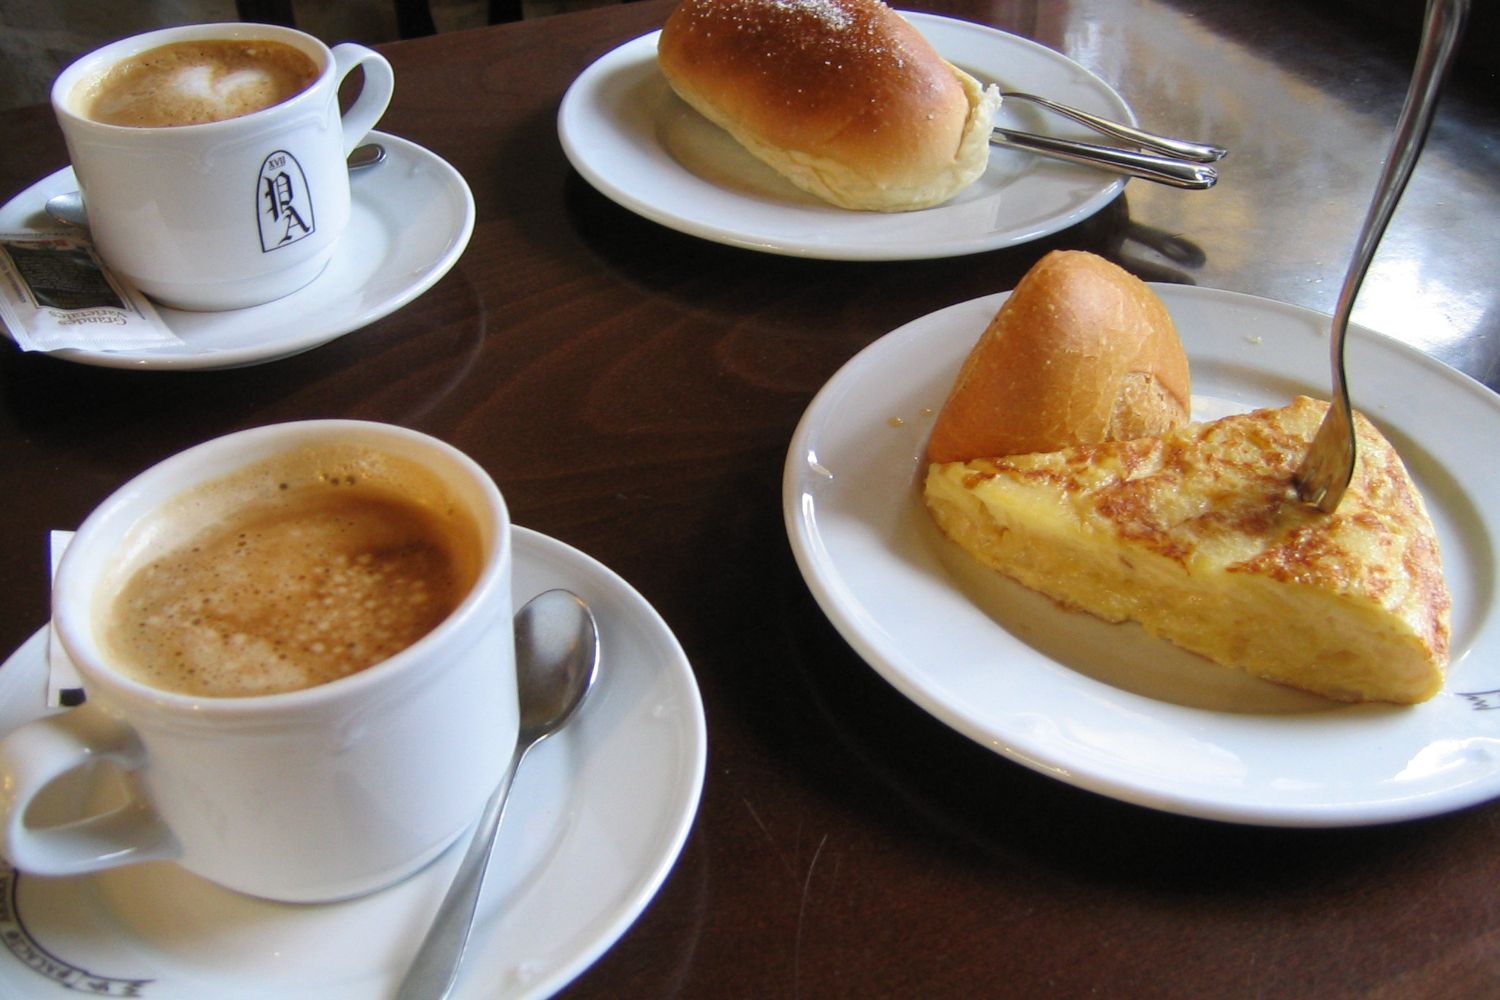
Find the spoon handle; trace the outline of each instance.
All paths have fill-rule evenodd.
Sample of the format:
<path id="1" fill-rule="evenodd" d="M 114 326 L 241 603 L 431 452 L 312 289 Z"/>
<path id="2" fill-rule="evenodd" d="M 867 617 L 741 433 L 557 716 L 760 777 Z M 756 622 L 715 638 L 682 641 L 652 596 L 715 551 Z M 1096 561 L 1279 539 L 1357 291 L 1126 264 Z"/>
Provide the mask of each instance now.
<path id="1" fill-rule="evenodd" d="M 517 747 L 505 772 L 485 806 L 466 852 L 433 921 L 396 995 L 396 1000 L 441 1000 L 449 995 L 466 948 L 490 856 L 512 782 L 522 758 L 533 743 Z"/>
<path id="2" fill-rule="evenodd" d="M 1079 163 L 1180 188 L 1205 189 L 1213 186 L 1219 177 L 1216 169 L 1210 165 L 1124 149 L 995 127 L 990 136 L 991 144 L 1025 150 L 1045 156 Z"/>

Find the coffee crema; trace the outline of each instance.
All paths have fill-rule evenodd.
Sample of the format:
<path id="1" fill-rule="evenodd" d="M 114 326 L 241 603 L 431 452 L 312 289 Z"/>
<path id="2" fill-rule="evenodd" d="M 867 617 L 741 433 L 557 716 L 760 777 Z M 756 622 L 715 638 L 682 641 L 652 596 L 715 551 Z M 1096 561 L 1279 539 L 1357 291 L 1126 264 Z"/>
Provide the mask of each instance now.
<path id="1" fill-rule="evenodd" d="M 91 81 L 80 84 L 83 93 L 75 105 L 83 116 L 103 124 L 151 128 L 181 126 L 233 119 L 283 102 L 306 90 L 320 75 L 315 61 L 297 47 L 269 39 L 211 39 L 170 43 L 123 59 Z"/>
<path id="2" fill-rule="evenodd" d="M 407 648 L 446 619 L 474 587 L 483 557 L 478 527 L 425 468 L 362 448 L 334 453 L 321 447 L 267 463 L 188 492 L 154 513 L 133 546 L 151 554 L 120 575 L 125 581 L 103 612 L 105 646 L 120 672 L 157 689 L 198 696 L 242 697 L 302 690 L 357 673 Z"/>

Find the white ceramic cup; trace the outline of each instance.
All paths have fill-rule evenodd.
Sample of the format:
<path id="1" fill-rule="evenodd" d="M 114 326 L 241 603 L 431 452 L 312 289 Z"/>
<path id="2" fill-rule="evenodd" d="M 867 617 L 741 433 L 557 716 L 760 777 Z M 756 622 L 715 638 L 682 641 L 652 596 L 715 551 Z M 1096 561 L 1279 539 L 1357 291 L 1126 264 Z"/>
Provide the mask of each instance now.
<path id="1" fill-rule="evenodd" d="M 385 424 L 332 420 L 279 424 L 236 433 L 189 449 L 147 470 L 106 499 L 78 529 L 58 568 L 53 591 L 54 626 L 83 679 L 87 700 L 82 706 L 26 724 L 0 740 L 0 848 L 18 870 L 41 875 L 72 875 L 146 860 L 171 859 L 202 877 L 243 893 L 284 901 L 327 901 L 358 895 L 397 882 L 435 857 L 476 818 L 514 748 L 518 722 L 512 621 L 510 525 L 503 498 L 486 472 L 461 452 L 429 436 Z M 483 550 L 478 580 L 461 604 L 437 628 L 391 658 L 348 676 L 300 691 L 247 697 L 200 697 L 160 690 L 124 676 L 113 666 L 102 634 L 110 595 L 123 569 L 142 562 L 140 524 L 182 492 L 293 448 L 318 442 L 354 443 L 416 462 L 433 473 L 478 526 Z M 31 826 L 27 808 L 53 788 L 77 787 L 79 770 L 102 759 L 123 770 L 131 799 L 116 809 L 77 817 L 66 825 Z"/>
<path id="2" fill-rule="evenodd" d="M 110 268 L 161 304 L 193 310 L 235 309 L 278 299 L 310 283 L 326 267 L 350 217 L 350 194 L 346 157 L 383 116 L 395 86 L 390 63 L 370 49 L 348 42 L 330 49 L 317 39 L 293 29 L 273 25 L 218 23 L 162 29 L 113 42 L 73 62 L 55 81 L 50 95 L 84 201 L 94 245 Z M 124 59 L 166 44 L 203 39 L 275 39 L 305 52 L 320 70 L 307 90 L 280 104 L 224 121 L 169 127 L 134 127 L 99 123 L 81 113 L 89 84 Z M 365 69 L 362 90 L 346 114 L 339 116 L 339 83 L 358 65 Z"/>

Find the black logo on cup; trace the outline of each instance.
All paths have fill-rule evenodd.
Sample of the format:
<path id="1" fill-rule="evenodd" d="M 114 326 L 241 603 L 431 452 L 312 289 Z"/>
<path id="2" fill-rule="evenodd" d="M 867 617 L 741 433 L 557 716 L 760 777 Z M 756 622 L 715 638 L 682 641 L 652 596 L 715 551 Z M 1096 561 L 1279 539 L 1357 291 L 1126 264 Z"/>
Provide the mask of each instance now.
<path id="1" fill-rule="evenodd" d="M 262 165 L 257 183 L 257 209 L 262 250 L 266 252 L 288 245 L 312 234 L 315 230 L 313 207 L 305 176 L 295 157 L 282 149 L 267 156 Z"/>

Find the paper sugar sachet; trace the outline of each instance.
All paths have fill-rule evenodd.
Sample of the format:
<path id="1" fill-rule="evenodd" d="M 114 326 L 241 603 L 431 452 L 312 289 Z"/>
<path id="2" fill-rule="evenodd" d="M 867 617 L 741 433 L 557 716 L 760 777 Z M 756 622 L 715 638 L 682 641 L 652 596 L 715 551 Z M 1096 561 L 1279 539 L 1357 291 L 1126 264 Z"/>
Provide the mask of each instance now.
<path id="1" fill-rule="evenodd" d="M 85 237 L 60 233 L 0 234 L 0 320 L 19 347 L 32 352 L 71 349 L 106 352 L 182 345 L 182 341 L 167 327 L 146 297 L 121 281 L 104 266 Z"/>
<path id="2" fill-rule="evenodd" d="M 84 699 L 84 690 L 77 669 L 64 649 L 54 627 L 49 622 L 48 647 L 49 677 L 47 696 L 47 708 L 64 708 L 80 704 Z M 55 576 L 59 562 L 73 536 L 73 532 L 55 530 L 50 533 L 49 546 L 51 573 Z"/>

